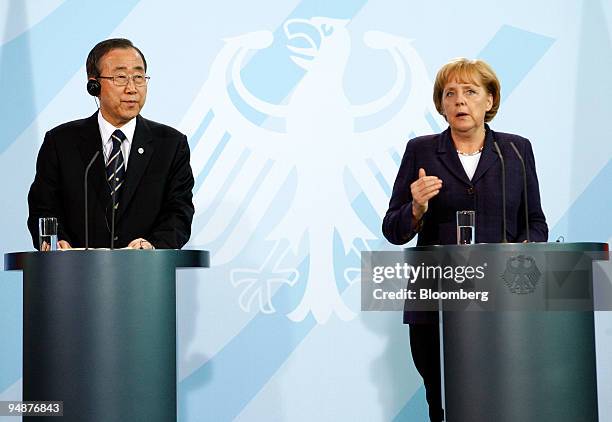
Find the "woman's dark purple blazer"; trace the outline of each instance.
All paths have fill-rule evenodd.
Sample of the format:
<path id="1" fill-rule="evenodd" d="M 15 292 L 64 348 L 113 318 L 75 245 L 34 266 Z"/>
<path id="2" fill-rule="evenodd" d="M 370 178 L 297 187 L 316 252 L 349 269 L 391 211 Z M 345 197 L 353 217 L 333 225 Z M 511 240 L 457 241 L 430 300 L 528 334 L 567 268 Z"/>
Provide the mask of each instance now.
<path id="1" fill-rule="evenodd" d="M 475 238 L 477 243 L 498 243 L 502 241 L 502 170 L 500 160 L 493 146 L 494 139 L 499 146 L 505 162 L 506 172 L 506 194 L 507 242 L 521 242 L 526 239 L 526 232 L 522 173 L 520 161 L 509 143 L 514 143 L 524 160 L 526 168 L 530 234 L 530 241 L 545 242 L 548 237 L 548 228 L 541 207 L 539 189 L 533 152 L 529 140 L 516 135 L 493 131 L 486 125 L 486 132 L 484 147 L 475 173 L 471 181 L 467 177 L 452 141 L 449 129 L 439 134 L 417 137 L 408 142 L 394 185 L 389 207 L 383 220 L 382 233 L 391 243 L 399 245 L 407 243 L 417 234 L 411 227 L 412 203 L 410 184 L 417 179 L 419 168 L 425 168 L 426 174 L 439 177 L 444 182 L 440 193 L 429 201 L 428 210 L 424 217 L 422 227 L 418 235 L 417 245 L 440 245 L 456 243 L 456 210 L 476 210 L 476 233 Z M 429 312 L 407 312 L 404 316 L 404 323 L 432 323 L 437 321 L 437 314 Z"/>

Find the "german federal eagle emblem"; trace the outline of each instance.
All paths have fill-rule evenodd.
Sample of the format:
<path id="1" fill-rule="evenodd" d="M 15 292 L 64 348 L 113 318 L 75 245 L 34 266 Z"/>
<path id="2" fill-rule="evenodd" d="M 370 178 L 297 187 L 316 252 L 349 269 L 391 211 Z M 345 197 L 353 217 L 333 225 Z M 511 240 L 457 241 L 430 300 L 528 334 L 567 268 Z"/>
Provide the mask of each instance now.
<path id="1" fill-rule="evenodd" d="M 533 293 L 541 276 L 541 272 L 539 270 L 533 257 L 518 255 L 507 260 L 505 272 L 500 276 L 505 282 L 506 285 L 512 293 L 521 294 L 526 294 Z"/>

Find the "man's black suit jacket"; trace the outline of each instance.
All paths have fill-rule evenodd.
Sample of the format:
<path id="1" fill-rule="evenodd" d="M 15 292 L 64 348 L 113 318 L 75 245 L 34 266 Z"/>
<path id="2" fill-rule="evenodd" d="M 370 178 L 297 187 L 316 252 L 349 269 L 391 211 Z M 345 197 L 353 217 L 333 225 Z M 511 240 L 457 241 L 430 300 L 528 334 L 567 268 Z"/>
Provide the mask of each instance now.
<path id="1" fill-rule="evenodd" d="M 130 152 L 125 181 L 117 200 L 119 204 L 115 217 L 115 247 L 125 247 L 134 239 L 141 237 L 149 241 L 157 248 L 180 248 L 189 240 L 194 209 L 192 201 L 192 190 L 194 183 L 190 162 L 190 155 L 186 136 L 172 128 L 137 116 L 136 126 Z M 68 241 L 73 247 L 85 247 L 84 173 L 87 165 L 99 150 L 99 154 L 90 170 L 88 179 L 89 247 L 109 247 L 112 203 L 109 186 L 106 180 L 102 143 L 96 113 L 88 118 L 63 124 L 47 132 L 38 156 L 35 177 L 28 196 L 29 210 L 28 227 L 32 236 L 34 246 L 38 249 L 38 217 L 57 217 L 59 225 L 59 239 Z"/>
<path id="2" fill-rule="evenodd" d="M 548 240 L 548 229 L 541 205 L 533 151 L 529 141 L 521 136 L 493 131 L 486 125 L 485 143 L 478 165 L 471 181 L 466 174 L 453 144 L 449 128 L 440 134 L 417 137 L 408 142 L 395 182 L 388 210 L 384 218 L 382 228 L 384 236 L 393 244 L 405 244 L 417 234 L 411 226 L 412 212 L 412 200 L 410 184 L 417 180 L 419 168 L 424 168 L 427 175 L 433 175 L 442 179 L 443 185 L 438 195 L 431 199 L 418 236 L 417 245 L 440 245 L 456 243 L 456 210 L 476 210 L 476 231 L 475 238 L 477 243 L 498 243 L 502 241 L 502 172 L 500 160 L 493 146 L 493 139 L 497 142 L 504 158 L 506 169 L 506 190 L 507 238 L 509 242 L 521 242 L 526 239 L 526 232 L 522 173 L 520 161 L 509 143 L 513 142 L 523 157 L 526 165 L 530 237 L 530 241 L 543 242 Z M 431 322 L 436 319 L 430 313 L 406 313 L 404 322 Z"/>

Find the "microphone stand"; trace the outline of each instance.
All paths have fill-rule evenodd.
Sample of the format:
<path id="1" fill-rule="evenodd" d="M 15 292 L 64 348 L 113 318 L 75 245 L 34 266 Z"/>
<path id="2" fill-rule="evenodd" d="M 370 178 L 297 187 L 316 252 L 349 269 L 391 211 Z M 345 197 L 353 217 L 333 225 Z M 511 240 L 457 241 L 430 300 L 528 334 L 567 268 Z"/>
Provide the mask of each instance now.
<path id="1" fill-rule="evenodd" d="M 521 163 L 523 180 L 523 188 L 524 200 L 525 216 L 526 238 L 527 242 L 530 242 L 530 236 L 529 219 L 528 206 L 527 183 L 526 167 L 524 161 L 523 157 L 521 155 L 513 142 L 509 142 L 511 146 Z"/>
<path id="2" fill-rule="evenodd" d="M 112 185 L 111 183 L 112 191 L 111 195 L 112 197 L 112 202 L 111 225 L 111 237 L 110 250 L 114 250 L 115 226 L 115 222 L 116 200 L 116 189 L 117 191 L 116 181 L 111 179 Z M 116 158 L 115 162 L 113 174 L 113 179 L 115 179 L 118 167 L 119 160 Z M 119 153 L 122 153 L 120 148 Z"/>
<path id="3" fill-rule="evenodd" d="M 503 157 L 500 149 L 497 142 L 494 139 L 493 144 L 494 148 L 499 156 L 501 164 L 502 170 L 502 202 L 503 230 L 502 243 L 508 243 L 507 238 L 507 230 L 506 207 L 506 194 L 505 171 L 505 165 Z"/>
<path id="4" fill-rule="evenodd" d="M 85 220 L 85 249 L 88 250 L 89 241 L 88 218 L 88 175 L 91 167 L 96 159 L 100 153 L 99 149 L 94 155 L 87 166 L 85 171 L 84 178 L 84 190 Z"/>

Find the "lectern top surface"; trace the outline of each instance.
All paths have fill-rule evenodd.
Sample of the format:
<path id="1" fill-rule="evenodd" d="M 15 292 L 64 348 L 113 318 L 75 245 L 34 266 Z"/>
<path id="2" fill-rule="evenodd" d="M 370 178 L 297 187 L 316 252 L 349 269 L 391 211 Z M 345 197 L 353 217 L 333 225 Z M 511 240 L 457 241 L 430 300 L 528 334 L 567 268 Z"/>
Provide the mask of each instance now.
<path id="1" fill-rule="evenodd" d="M 591 242 L 573 242 L 569 243 L 553 242 L 532 242 L 530 243 L 485 243 L 469 245 L 435 245 L 408 247 L 403 250 L 408 251 L 430 251 L 435 252 L 443 250 L 452 250 L 456 248 L 461 251 L 466 248 L 470 248 L 476 251 L 505 251 L 509 252 L 516 251 L 562 251 L 585 252 L 594 252 L 609 251 L 609 246 L 607 243 Z"/>
<path id="2" fill-rule="evenodd" d="M 143 260 L 153 262 L 163 262 L 178 268 L 183 267 L 210 267 L 209 251 L 199 250 L 171 250 L 165 249 L 147 250 L 127 249 L 111 250 L 91 249 L 89 250 L 72 250 L 45 252 L 32 251 L 28 252 L 14 252 L 4 254 L 4 270 L 23 270 L 26 266 L 53 260 L 64 265 L 70 265 L 71 263 L 105 261 L 111 260 L 132 261 L 141 265 Z"/>

